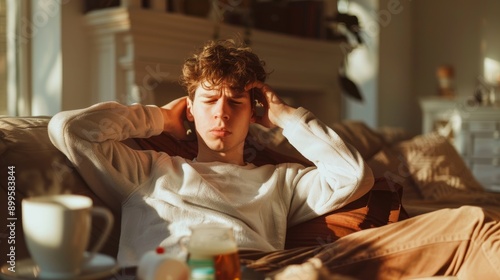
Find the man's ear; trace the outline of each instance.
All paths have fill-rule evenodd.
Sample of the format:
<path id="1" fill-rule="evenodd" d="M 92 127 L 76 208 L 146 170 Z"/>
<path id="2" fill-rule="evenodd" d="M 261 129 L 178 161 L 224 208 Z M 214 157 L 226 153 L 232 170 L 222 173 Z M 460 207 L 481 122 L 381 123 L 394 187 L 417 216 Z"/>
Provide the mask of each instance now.
<path id="1" fill-rule="evenodd" d="M 264 105 L 256 99 L 252 101 L 252 111 L 251 122 L 257 122 L 258 118 L 264 116 L 265 110 Z"/>
<path id="2" fill-rule="evenodd" d="M 187 120 L 193 122 L 194 120 L 194 118 L 192 112 L 192 100 L 189 98 L 187 98 L 186 115 Z"/>
<path id="3" fill-rule="evenodd" d="M 250 119 L 250 123 L 255 123 L 257 120 L 256 113 L 255 115 L 255 111 L 256 110 L 252 109 L 252 113 L 250 114 L 252 114 Z"/>

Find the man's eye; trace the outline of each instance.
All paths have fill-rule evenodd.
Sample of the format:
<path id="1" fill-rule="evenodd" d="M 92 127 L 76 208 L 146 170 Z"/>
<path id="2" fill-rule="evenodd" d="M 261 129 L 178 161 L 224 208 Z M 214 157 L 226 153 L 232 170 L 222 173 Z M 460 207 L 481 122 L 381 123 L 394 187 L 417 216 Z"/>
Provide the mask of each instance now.
<path id="1" fill-rule="evenodd" d="M 243 102 L 238 101 L 234 100 L 232 100 L 231 103 L 234 104 L 239 105 L 243 103 Z"/>

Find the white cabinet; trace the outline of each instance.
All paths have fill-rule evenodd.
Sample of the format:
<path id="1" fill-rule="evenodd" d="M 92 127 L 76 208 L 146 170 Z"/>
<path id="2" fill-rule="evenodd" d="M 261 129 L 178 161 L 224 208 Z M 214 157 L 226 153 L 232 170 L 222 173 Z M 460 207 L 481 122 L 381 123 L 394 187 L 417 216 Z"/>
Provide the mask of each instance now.
<path id="1" fill-rule="evenodd" d="M 490 191 L 500 192 L 500 107 L 490 106 L 468 106 L 464 99 L 456 99 L 436 97 L 428 97 L 420 99 L 420 103 L 423 114 L 423 122 L 422 133 L 428 133 L 432 131 L 438 131 L 438 133 L 449 138 L 457 150 L 462 156 L 477 180 L 482 184 L 484 188 Z"/>
<path id="2" fill-rule="evenodd" d="M 477 179 L 487 189 L 493 191 L 500 191 L 500 108 L 496 107 L 475 107 L 465 108 L 461 110 L 457 110 L 452 118 L 456 124 L 454 143 L 457 149 L 463 157 Z"/>

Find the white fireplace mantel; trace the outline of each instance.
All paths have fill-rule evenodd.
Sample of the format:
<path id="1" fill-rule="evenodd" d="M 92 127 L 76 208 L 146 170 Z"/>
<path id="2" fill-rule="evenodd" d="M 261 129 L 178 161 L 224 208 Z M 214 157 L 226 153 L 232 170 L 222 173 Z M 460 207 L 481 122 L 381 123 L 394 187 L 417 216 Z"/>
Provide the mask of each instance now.
<path id="1" fill-rule="evenodd" d="M 158 94 L 169 94 L 158 91 L 162 83 L 175 83 L 181 73 L 181 67 L 185 59 L 208 40 L 213 39 L 215 22 L 203 18 L 191 17 L 185 15 L 131 7 L 119 7 L 90 12 L 84 17 L 90 33 L 91 73 L 90 77 L 94 102 L 116 100 L 127 103 L 137 102 L 146 103 L 154 103 Z M 297 99 L 301 106 L 308 107 L 319 117 L 326 122 L 339 121 L 341 105 L 337 74 L 343 56 L 339 43 L 301 38 L 251 29 L 250 38 L 252 48 L 266 63 L 267 69 L 273 71 L 268 82 L 275 88 L 293 95 Z M 246 30 L 242 27 L 221 25 L 219 38 L 243 38 Z"/>

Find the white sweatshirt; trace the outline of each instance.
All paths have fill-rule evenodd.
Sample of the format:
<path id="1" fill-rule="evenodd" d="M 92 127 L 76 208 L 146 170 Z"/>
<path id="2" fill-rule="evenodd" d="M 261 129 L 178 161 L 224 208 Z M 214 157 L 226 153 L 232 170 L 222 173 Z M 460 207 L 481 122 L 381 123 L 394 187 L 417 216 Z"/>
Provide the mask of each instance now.
<path id="1" fill-rule="evenodd" d="M 121 233 L 118 260 L 121 266 L 135 265 L 144 253 L 159 246 L 175 247 L 181 237 L 190 234 L 189 226 L 204 223 L 219 223 L 233 226 L 239 249 L 253 249 L 267 251 L 283 249 L 287 228 L 341 207 L 365 194 L 373 184 L 373 174 L 357 151 L 342 141 L 336 133 L 303 108 L 299 108 L 289 122 L 283 128 L 283 134 L 295 148 L 316 166 L 309 167 L 293 163 L 258 166 L 249 163 L 243 166 L 217 162 L 198 162 L 160 152 L 134 150 L 119 141 L 131 138 L 144 138 L 160 134 L 164 123 L 160 108 L 153 106 L 133 105 L 127 106 L 112 102 L 105 102 L 80 110 L 60 112 L 49 123 L 49 135 L 55 146 L 63 152 L 76 167 L 89 186 L 101 198 L 113 207 L 122 211 Z"/>

